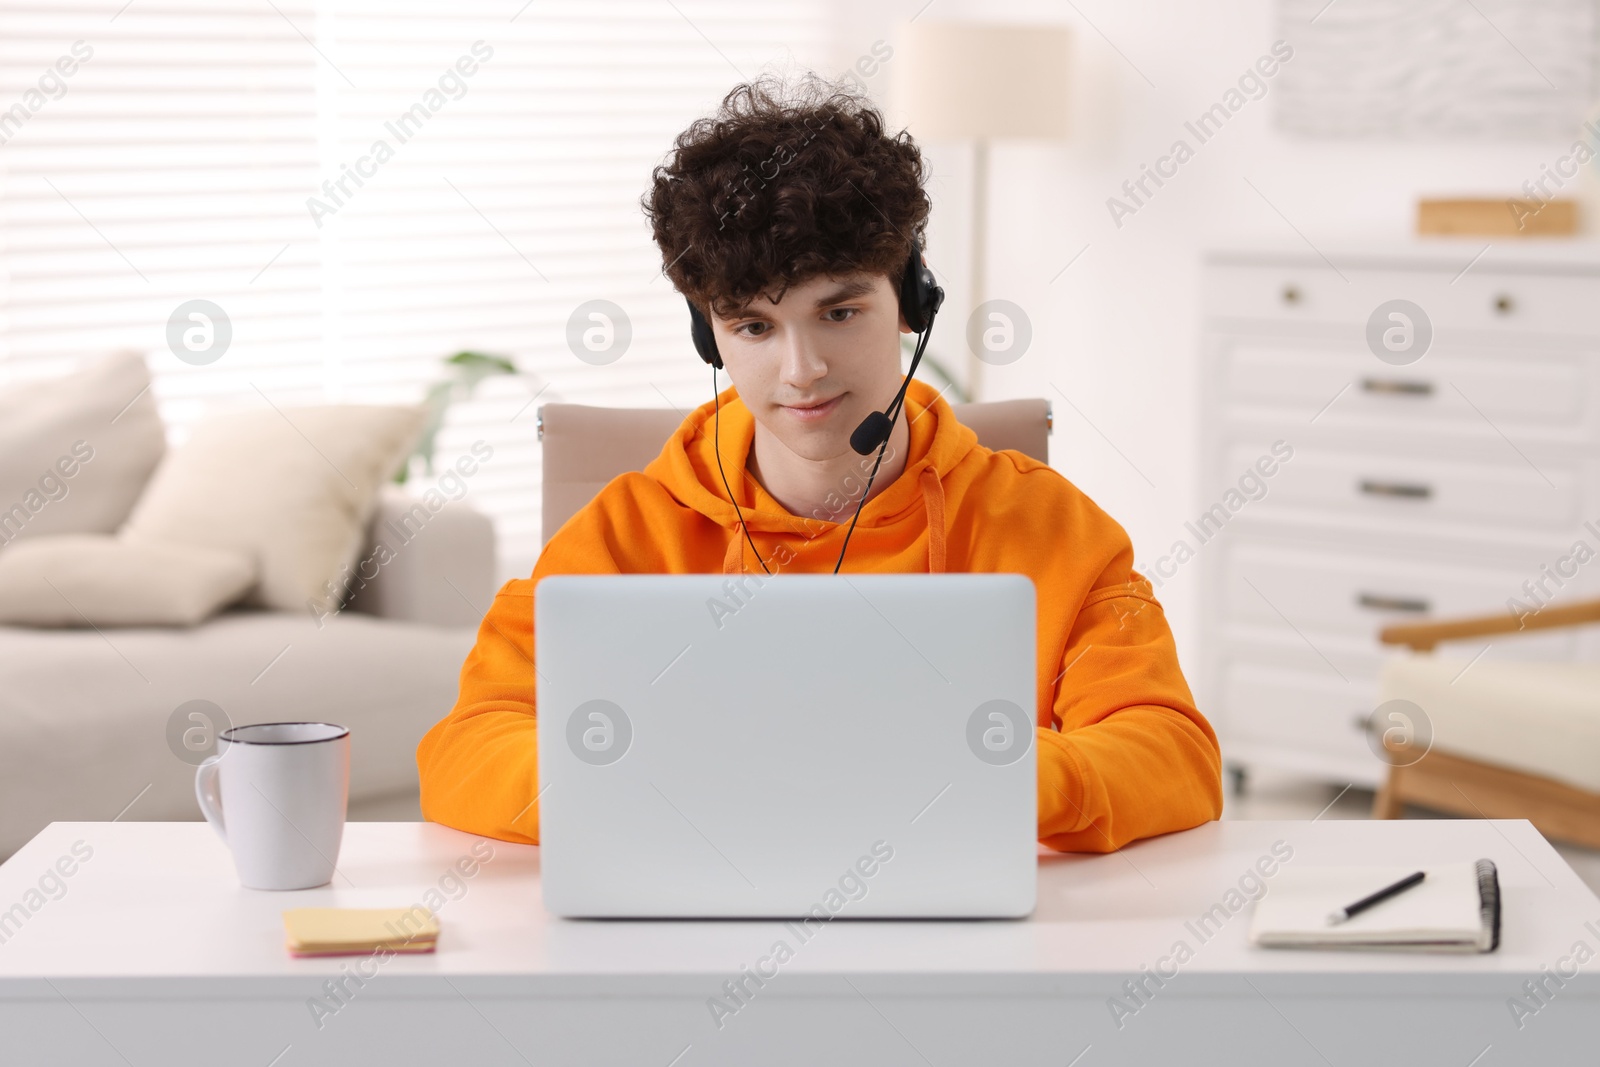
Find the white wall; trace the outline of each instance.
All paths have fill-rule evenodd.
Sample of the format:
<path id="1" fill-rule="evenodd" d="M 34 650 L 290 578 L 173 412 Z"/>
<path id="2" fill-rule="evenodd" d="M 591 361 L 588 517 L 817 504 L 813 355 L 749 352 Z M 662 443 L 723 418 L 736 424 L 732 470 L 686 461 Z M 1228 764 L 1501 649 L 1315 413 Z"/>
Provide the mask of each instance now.
<path id="1" fill-rule="evenodd" d="M 1011 366 L 985 369 L 984 399 L 1037 395 L 1054 399 L 1056 425 L 1051 462 L 1129 529 L 1141 565 L 1163 553 L 1201 506 L 1197 489 L 1198 257 L 1218 244 L 1303 243 L 1289 223 L 1319 248 L 1404 239 L 1412 231 L 1416 197 L 1448 194 L 1509 196 L 1570 148 L 1572 138 L 1513 142 L 1349 143 L 1294 141 L 1271 130 L 1273 92 L 1246 105 L 1119 230 L 1105 202 L 1184 133 L 1183 124 L 1211 106 L 1278 37 L 1293 43 L 1317 27 L 1277 28 L 1275 5 L 1263 0 L 1143 0 L 1136 4 L 1084 0 L 1067 6 L 1012 0 L 936 0 L 917 16 L 925 0 L 840 4 L 840 69 L 881 39 L 902 48 L 907 19 L 1062 22 L 1073 30 L 1074 136 L 1066 145 L 998 144 L 991 154 L 989 296 L 1015 300 L 1031 316 L 1035 337 L 1030 352 Z M 964 333 L 970 155 L 965 145 L 928 143 L 935 210 L 928 251 L 952 295 L 929 349 L 955 353 Z M 1188 667 L 1196 657 L 1198 566 L 1187 566 L 1160 591 Z M 889 92 L 891 69 L 868 80 L 897 125 L 904 120 Z M 1050 281 L 1085 244 L 1089 248 L 1069 270 Z M 1594 203 L 1593 180 L 1586 172 L 1584 192 Z"/>

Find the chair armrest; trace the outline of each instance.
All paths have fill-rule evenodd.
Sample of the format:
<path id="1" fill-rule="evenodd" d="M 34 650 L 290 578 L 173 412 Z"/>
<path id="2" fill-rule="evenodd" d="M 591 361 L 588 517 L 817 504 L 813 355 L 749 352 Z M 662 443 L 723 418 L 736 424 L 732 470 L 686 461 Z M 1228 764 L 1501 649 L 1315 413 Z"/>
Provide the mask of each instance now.
<path id="1" fill-rule="evenodd" d="M 461 500 L 447 500 L 436 512 L 397 486 L 384 487 L 368 529 L 366 543 L 354 572 L 347 608 L 390 619 L 447 627 L 477 627 L 496 590 L 496 536 L 492 520 Z"/>
<path id="2" fill-rule="evenodd" d="M 1522 614 L 1505 613 L 1448 620 L 1404 624 L 1385 627 L 1380 633 L 1380 641 L 1385 644 L 1408 646 L 1417 651 L 1430 651 L 1440 642 L 1481 636 L 1565 627 L 1600 621 L 1600 600 L 1589 600 Z"/>

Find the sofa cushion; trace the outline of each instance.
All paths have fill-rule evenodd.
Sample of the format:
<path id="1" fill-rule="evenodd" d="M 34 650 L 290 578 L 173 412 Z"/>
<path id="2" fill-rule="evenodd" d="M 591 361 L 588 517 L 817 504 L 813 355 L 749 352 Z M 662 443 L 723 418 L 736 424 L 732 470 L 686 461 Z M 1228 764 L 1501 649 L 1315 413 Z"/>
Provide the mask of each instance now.
<path id="1" fill-rule="evenodd" d="M 1600 663 L 1571 662 L 1483 661 L 1469 666 L 1467 660 L 1416 654 L 1388 660 L 1382 671 L 1381 700 L 1406 699 L 1421 708 L 1432 728 L 1433 749 L 1552 779 L 1587 791 L 1600 791 Z"/>
<path id="2" fill-rule="evenodd" d="M 188 440 L 163 460 L 124 529 L 139 540 L 195 545 L 241 552 L 256 559 L 258 582 L 245 604 L 303 612 L 339 593 L 343 574 L 359 553 L 378 492 L 408 455 L 425 419 L 421 406 L 349 406 L 279 408 L 275 406 L 208 418 L 195 425 Z"/>
<path id="3" fill-rule="evenodd" d="M 254 584 L 255 570 L 253 558 L 227 550 L 142 542 L 100 534 L 71 534 L 35 538 L 0 551 L 0 623 L 37 626 L 88 626 L 195 625 L 234 601 Z"/>
<path id="4" fill-rule="evenodd" d="M 0 546 L 21 538 L 63 533 L 111 533 L 125 521 L 165 450 L 165 433 L 152 395 L 148 371 L 141 355 L 125 353 L 98 360 L 72 375 L 14 385 L 0 391 Z"/>

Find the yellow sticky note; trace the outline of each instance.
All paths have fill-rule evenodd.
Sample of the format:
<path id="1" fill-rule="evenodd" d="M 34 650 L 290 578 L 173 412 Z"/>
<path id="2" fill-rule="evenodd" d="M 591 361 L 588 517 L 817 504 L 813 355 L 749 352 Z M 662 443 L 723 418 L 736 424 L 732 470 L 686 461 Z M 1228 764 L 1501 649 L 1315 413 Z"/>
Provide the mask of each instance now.
<path id="1" fill-rule="evenodd" d="M 414 906 L 407 908 L 361 909 L 341 908 L 306 908 L 288 909 L 283 912 L 288 948 L 297 955 L 314 955 L 368 952 L 382 947 L 397 951 L 429 951 L 436 941 L 439 929 L 436 917 L 425 907 Z"/>

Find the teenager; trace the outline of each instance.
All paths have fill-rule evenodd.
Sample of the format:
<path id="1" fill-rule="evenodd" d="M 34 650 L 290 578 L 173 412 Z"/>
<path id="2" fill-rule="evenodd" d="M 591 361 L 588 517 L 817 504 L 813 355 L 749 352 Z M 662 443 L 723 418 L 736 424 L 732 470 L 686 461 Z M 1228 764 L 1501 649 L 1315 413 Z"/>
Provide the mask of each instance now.
<path id="1" fill-rule="evenodd" d="M 689 415 L 646 469 L 615 478 L 547 542 L 530 578 L 510 581 L 497 594 L 462 670 L 457 706 L 421 740 L 417 753 L 424 817 L 470 832 L 518 842 L 538 842 L 533 601 L 539 579 L 550 574 L 717 573 L 1011 572 L 1029 575 L 1037 592 L 1038 835 L 1057 850 L 1107 852 L 1138 838 L 1197 826 L 1221 814 L 1220 754 L 1214 730 L 1192 702 L 1167 622 L 1147 580 L 1132 569 L 1133 549 L 1123 529 L 1059 472 L 1020 453 L 986 449 L 931 386 L 912 379 L 897 412 L 891 406 L 904 381 L 900 339 L 920 310 L 901 298 L 930 214 L 923 159 L 908 133 L 885 133 L 881 115 L 861 95 L 810 78 L 795 87 L 768 80 L 734 88 L 716 113 L 681 132 L 643 201 L 668 276 L 694 310 L 697 349 L 733 383 Z M 887 439 L 864 456 L 850 441 L 865 419 L 879 411 L 894 414 Z"/>

